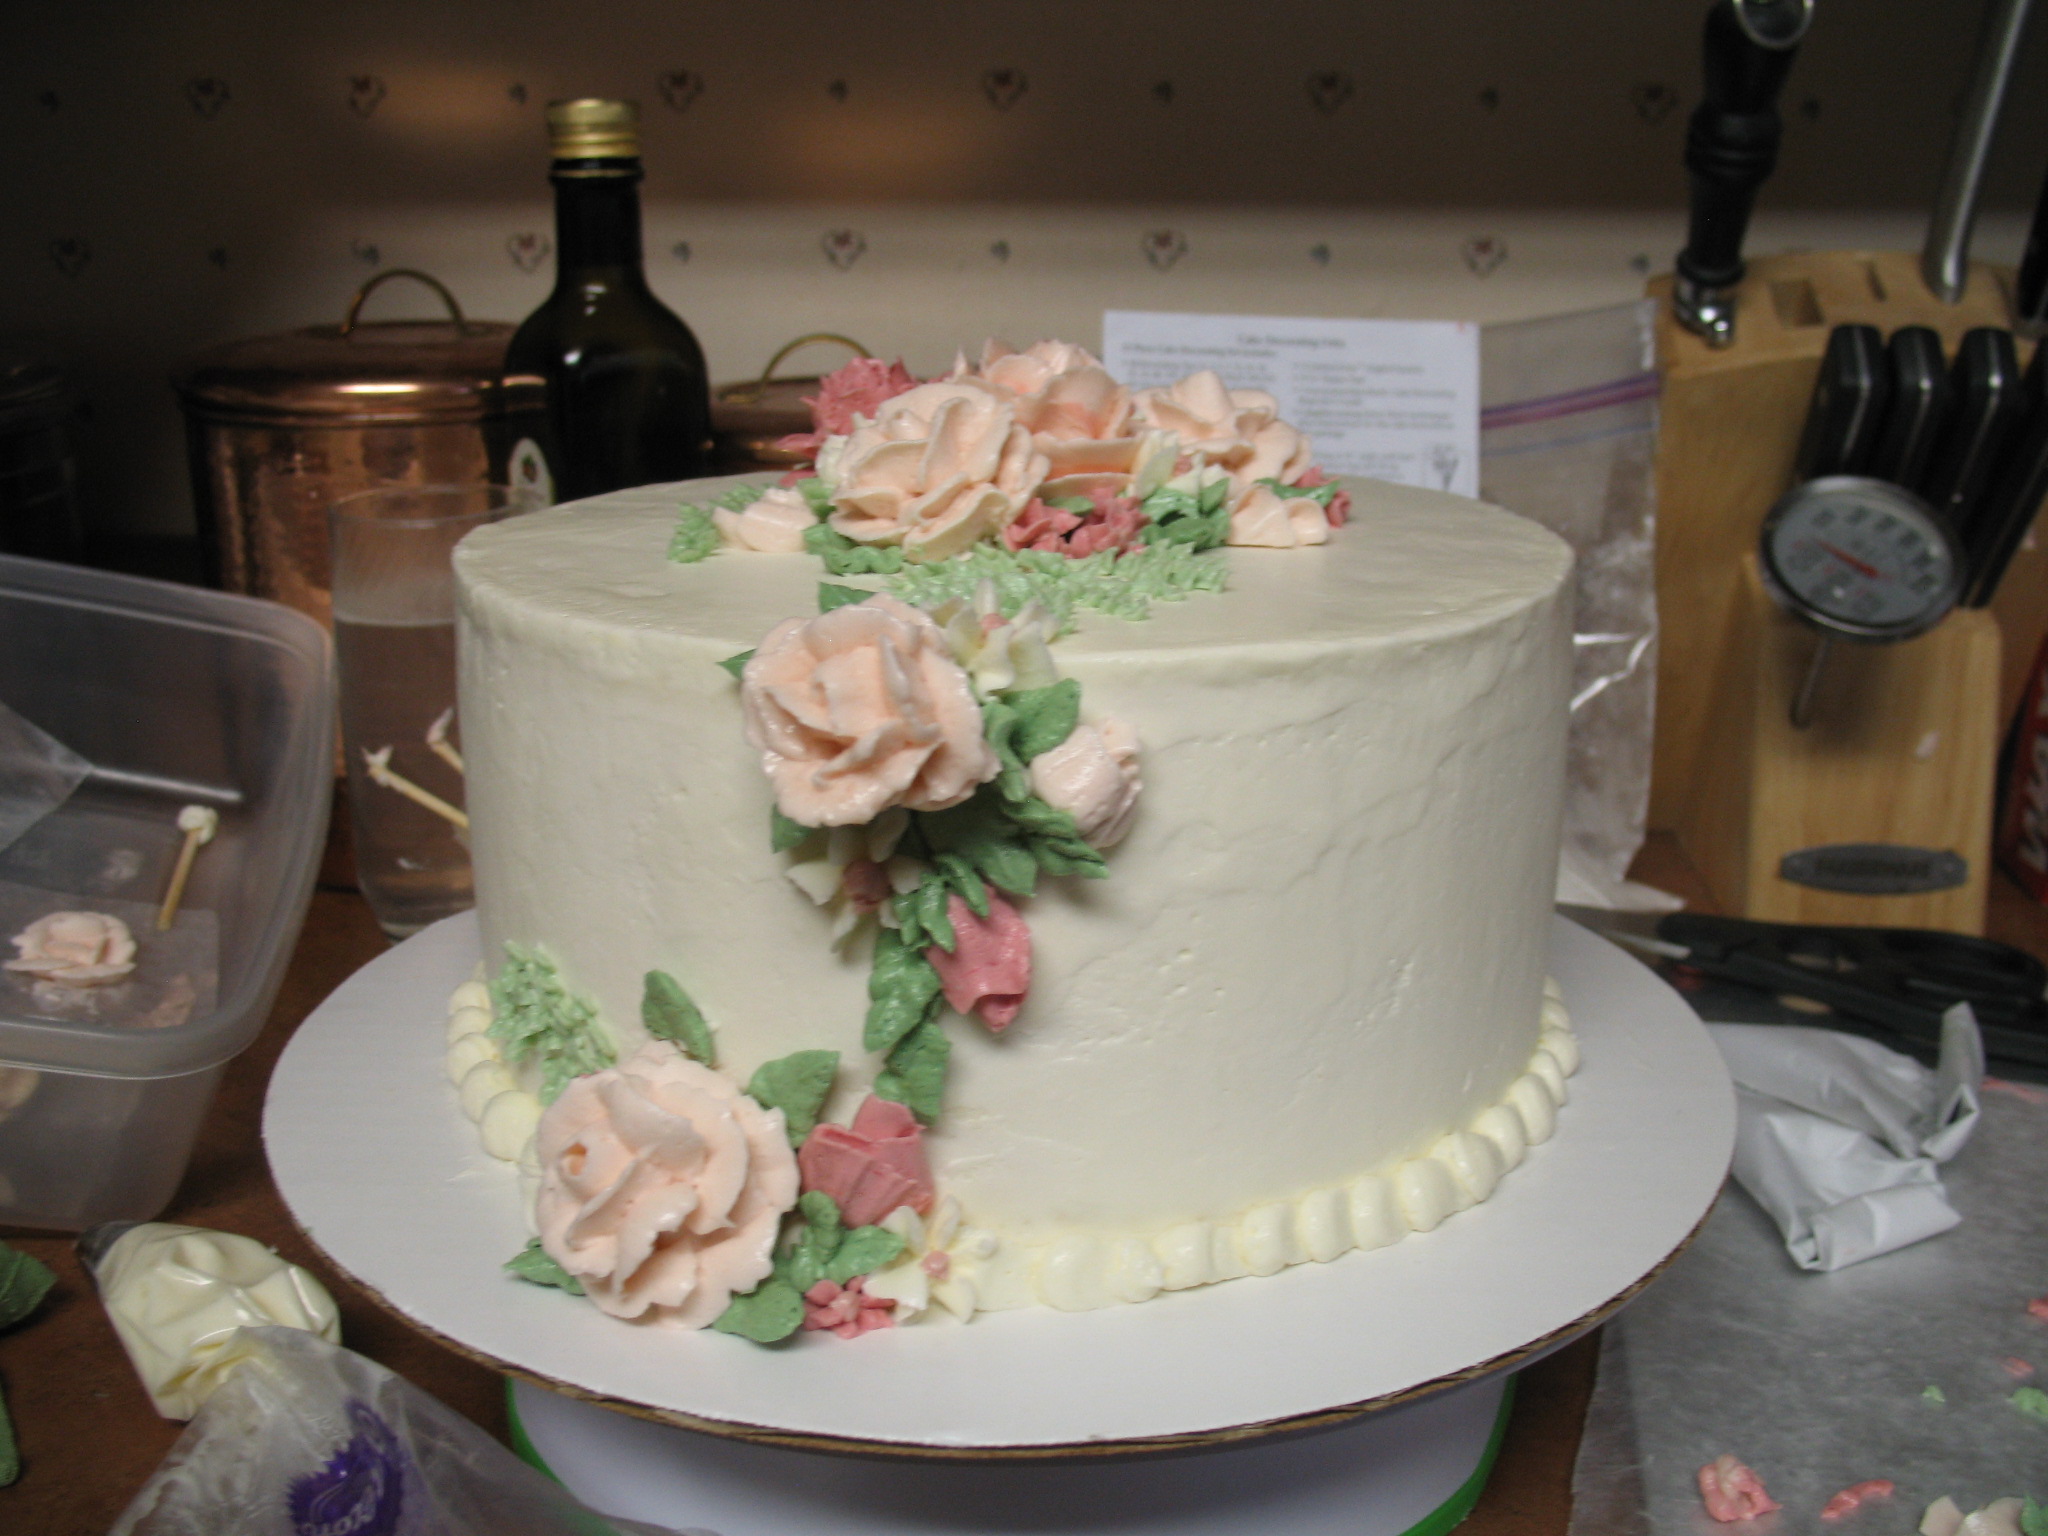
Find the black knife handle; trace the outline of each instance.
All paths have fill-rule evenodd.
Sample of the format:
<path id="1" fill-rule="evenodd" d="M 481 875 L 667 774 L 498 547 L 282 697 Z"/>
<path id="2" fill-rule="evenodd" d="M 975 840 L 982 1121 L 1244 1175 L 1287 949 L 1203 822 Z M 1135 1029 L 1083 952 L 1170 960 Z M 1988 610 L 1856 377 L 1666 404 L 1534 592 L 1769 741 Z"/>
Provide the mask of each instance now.
<path id="1" fill-rule="evenodd" d="M 2048 334 L 2048 179 L 2044 179 L 2043 187 L 2037 199 L 2018 275 L 2015 302 L 2015 324 L 2020 333 L 2036 339 Z"/>
<path id="2" fill-rule="evenodd" d="M 1832 330 L 1820 365 L 1795 463 L 1795 478 L 1800 483 L 1828 476 L 1867 474 L 1890 397 L 1891 377 L 1883 337 L 1876 327 L 1865 324 L 1842 324 Z"/>
<path id="3" fill-rule="evenodd" d="M 1951 410 L 1920 484 L 1915 487 L 1929 504 L 1943 513 L 1968 547 L 1971 523 L 2020 409 L 2021 372 L 2011 332 L 1981 326 L 1967 332 L 1959 344 L 1950 376 Z"/>
<path id="4" fill-rule="evenodd" d="M 1678 277 L 1700 289 L 1727 289 L 1739 284 L 1744 271 L 1742 248 L 1757 191 L 1775 168 L 1783 129 L 1776 104 L 1811 12 L 1803 0 L 1717 0 L 1707 14 L 1704 30 L 1704 97 L 1689 119 L 1685 156 L 1691 191 L 1688 239 L 1676 262 Z"/>
<path id="5" fill-rule="evenodd" d="M 1938 333 L 1926 326 L 1906 326 L 1894 332 L 1886 348 L 1891 375 L 1890 402 L 1868 472 L 1873 476 L 1913 490 L 1920 487 L 1951 408 L 1951 387 Z"/>
<path id="6" fill-rule="evenodd" d="M 1992 473 L 1991 482 L 1971 520 L 1972 539 L 1966 546 L 1970 570 L 1966 606 L 1988 607 L 2048 492 L 2048 344 L 2038 346 L 2022 382 L 2022 415 L 2008 435 L 2005 450 Z"/>

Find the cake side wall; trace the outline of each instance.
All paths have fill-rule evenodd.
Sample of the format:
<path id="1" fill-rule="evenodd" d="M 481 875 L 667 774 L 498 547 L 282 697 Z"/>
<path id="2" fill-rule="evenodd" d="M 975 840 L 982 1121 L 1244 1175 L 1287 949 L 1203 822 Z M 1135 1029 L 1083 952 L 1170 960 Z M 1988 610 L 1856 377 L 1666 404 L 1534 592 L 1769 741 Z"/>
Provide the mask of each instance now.
<path id="1" fill-rule="evenodd" d="M 954 1018 L 955 1071 L 932 1153 L 941 1184 L 980 1223 L 1025 1247 L 1075 1230 L 1149 1234 L 1390 1165 L 1497 1102 L 1531 1057 L 1557 829 L 1570 637 L 1556 588 L 1519 612 L 1453 638 L 1163 655 L 1074 655 L 1089 716 L 1122 715 L 1144 742 L 1147 789 L 1136 826 L 1102 882 L 1051 881 L 1030 904 L 1038 973 L 1027 1009 L 1000 1041 Z M 718 1029 L 724 1068 L 743 1080 L 761 1060 L 819 1045 L 842 1051 L 841 1117 L 872 1077 L 858 1039 L 865 1006 L 866 955 L 835 956 L 823 916 L 790 886 L 764 844 L 769 790 L 740 734 L 735 688 L 713 643 L 651 629 L 563 623 L 472 589 L 464 597 L 463 699 L 486 955 L 510 940 L 542 946 L 622 1036 L 635 1037 L 642 975 L 656 966 L 681 978 Z"/>

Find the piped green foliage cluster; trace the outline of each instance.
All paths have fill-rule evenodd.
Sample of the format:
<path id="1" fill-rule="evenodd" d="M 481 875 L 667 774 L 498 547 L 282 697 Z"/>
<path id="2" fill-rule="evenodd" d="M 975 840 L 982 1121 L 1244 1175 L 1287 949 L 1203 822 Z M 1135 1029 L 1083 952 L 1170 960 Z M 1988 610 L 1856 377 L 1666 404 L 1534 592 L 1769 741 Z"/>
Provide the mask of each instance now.
<path id="1" fill-rule="evenodd" d="M 508 941 L 506 962 L 490 985 L 494 1014 L 487 1033 L 499 1043 L 507 1060 L 517 1065 L 535 1061 L 541 1070 L 540 1099 L 551 1104 L 571 1079 L 610 1067 L 616 1059 L 615 1047 L 598 1023 L 594 1006 L 566 990 L 553 962 L 539 952 Z"/>
<path id="2" fill-rule="evenodd" d="M 798 1219 L 774 1260 L 774 1272 L 753 1291 L 734 1298 L 712 1327 L 762 1343 L 776 1343 L 796 1333 L 803 1325 L 805 1293 L 824 1279 L 841 1285 L 893 1263 L 905 1251 L 902 1238 L 880 1226 L 846 1228 L 836 1203 L 826 1194 L 813 1190 L 799 1198 Z"/>
<path id="3" fill-rule="evenodd" d="M 1070 632 L 1084 608 L 1127 620 L 1144 620 L 1155 602 L 1183 600 L 1195 593 L 1222 591 L 1228 574 L 1222 560 L 1183 542 L 1160 542 L 1123 552 L 1106 551 L 1076 559 L 1055 552 L 1027 549 L 1013 551 L 996 544 L 980 544 L 951 560 L 905 567 L 888 582 L 891 593 L 918 607 L 932 608 L 952 599 L 971 598 L 983 581 L 991 583 L 1003 614 L 1011 617 L 1035 601 L 1053 618 L 1055 634 Z"/>
<path id="4" fill-rule="evenodd" d="M 740 511 L 757 499 L 765 487 L 754 483 L 731 488 L 701 503 L 684 503 L 680 509 L 678 522 L 667 549 L 667 559 L 677 563 L 697 563 L 719 549 L 721 538 L 712 513 L 717 509 Z"/>
<path id="5" fill-rule="evenodd" d="M 1192 492 L 1169 485 L 1154 489 L 1139 506 L 1148 523 L 1141 535 L 1147 546 L 1181 545 L 1199 553 L 1224 545 L 1231 525 L 1228 507 L 1230 483 L 1220 478 Z"/>
<path id="6" fill-rule="evenodd" d="M 544 1250 L 539 1238 L 533 1238 L 522 1251 L 502 1266 L 506 1272 L 528 1283 L 560 1289 L 572 1295 L 580 1296 L 586 1293 L 583 1285 Z"/>

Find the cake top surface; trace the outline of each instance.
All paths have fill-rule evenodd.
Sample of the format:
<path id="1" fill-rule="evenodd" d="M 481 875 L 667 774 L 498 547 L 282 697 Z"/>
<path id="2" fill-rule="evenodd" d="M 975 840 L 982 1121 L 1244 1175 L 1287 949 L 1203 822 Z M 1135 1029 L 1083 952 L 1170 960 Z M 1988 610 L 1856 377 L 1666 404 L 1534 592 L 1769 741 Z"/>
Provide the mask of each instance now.
<path id="1" fill-rule="evenodd" d="M 1346 480 L 1354 505 L 1353 521 L 1326 545 L 1295 549 L 1229 548 L 1198 557 L 1225 562 L 1225 589 L 1154 604 L 1142 623 L 1085 611 L 1059 649 L 1070 656 L 1246 645 L 1427 638 L 1490 623 L 1548 596 L 1566 578 L 1573 557 L 1564 542 L 1528 519 L 1461 497 L 1378 481 Z M 830 577 L 810 555 L 725 552 L 695 564 L 675 564 L 665 553 L 682 507 L 742 484 L 766 482 L 757 476 L 634 488 L 489 525 L 466 538 L 455 557 L 465 588 L 526 611 L 599 626 L 663 632 L 736 650 L 754 645 L 775 622 L 813 610 L 820 581 L 885 591 L 886 577 Z"/>

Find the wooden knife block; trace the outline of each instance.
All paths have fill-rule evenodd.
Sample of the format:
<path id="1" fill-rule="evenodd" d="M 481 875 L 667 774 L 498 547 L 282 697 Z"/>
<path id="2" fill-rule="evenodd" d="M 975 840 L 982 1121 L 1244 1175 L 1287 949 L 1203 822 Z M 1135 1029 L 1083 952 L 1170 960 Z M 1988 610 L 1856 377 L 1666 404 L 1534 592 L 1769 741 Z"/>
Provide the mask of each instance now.
<path id="1" fill-rule="evenodd" d="M 1658 695 L 1650 825 L 1672 830 L 1726 911 L 1759 918 L 1934 927 L 1973 933 L 1982 931 L 1997 744 L 2048 616 L 2048 559 L 2031 550 L 2016 560 L 1996 605 L 2017 660 L 2001 668 L 2000 624 L 1990 611 L 1957 611 L 1926 637 L 1892 646 L 1837 644 L 1823 679 L 1814 727 L 1794 733 L 1785 717 L 1815 636 L 1768 601 L 1754 577 L 1753 553 L 1763 517 L 1790 485 L 1798 442 L 1828 331 L 1840 323 L 1933 327 L 1950 355 L 1968 328 L 2012 325 L 2011 270 L 1975 264 L 1961 302 L 1947 306 L 1928 293 L 1910 252 L 1823 252 L 1754 259 L 1737 298 L 1736 343 L 1717 352 L 1674 321 L 1667 278 L 1654 280 L 1662 387 L 1657 485 Z M 1956 851 L 1970 864 L 1965 885 L 1929 895 L 1878 897 L 1816 891 L 1778 878 L 1778 859 L 1799 847 L 1879 841 Z"/>
<path id="2" fill-rule="evenodd" d="M 1959 610 L 1925 636 L 1889 645 L 1836 641 L 1822 668 L 1810 723 L 1801 730 L 1790 725 L 1790 708 L 1820 639 L 1818 632 L 1785 613 L 1764 591 L 1753 556 L 1745 555 L 1717 671 L 1719 686 L 1706 711 L 1697 769 L 1680 809 L 1680 840 L 1725 911 L 1773 921 L 1918 927 L 1981 934 L 1989 869 L 1993 785 L 2000 734 L 1997 707 L 2001 645 L 1997 622 L 1987 610 Z M 1846 843 L 1886 843 L 1959 852 L 1969 864 L 1964 884 L 1931 893 L 1884 897 L 1824 891 L 1781 878 L 1780 862 L 1789 852 Z"/>

